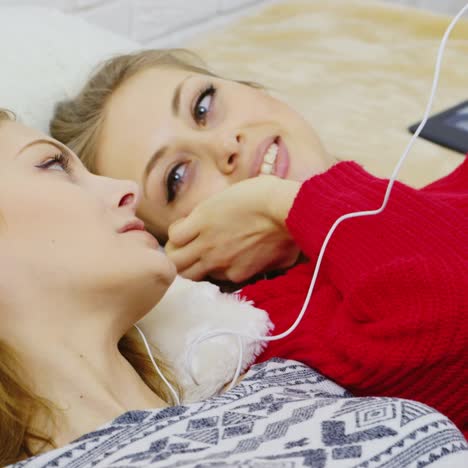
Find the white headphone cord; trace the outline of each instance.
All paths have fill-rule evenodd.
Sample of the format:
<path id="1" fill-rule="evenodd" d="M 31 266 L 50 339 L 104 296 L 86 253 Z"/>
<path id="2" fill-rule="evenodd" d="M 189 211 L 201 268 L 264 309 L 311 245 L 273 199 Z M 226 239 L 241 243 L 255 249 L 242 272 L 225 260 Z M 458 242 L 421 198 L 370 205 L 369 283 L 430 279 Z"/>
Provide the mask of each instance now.
<path id="1" fill-rule="evenodd" d="M 376 215 L 382 212 L 387 205 L 393 185 L 403 163 L 407 157 L 421 131 L 425 125 L 429 117 L 438 85 L 442 59 L 449 36 L 454 27 L 458 22 L 464 13 L 468 11 L 468 2 L 453 19 L 445 33 L 439 47 L 432 86 L 428 103 L 425 110 L 424 117 L 399 160 L 389 180 L 382 204 L 378 209 L 366 211 L 355 212 L 344 215 L 337 219 L 330 229 L 322 245 L 304 304 L 294 323 L 284 332 L 278 335 L 266 336 L 254 336 L 221 329 L 211 331 L 200 335 L 191 345 L 185 362 L 187 370 L 195 381 L 192 370 L 193 349 L 206 340 L 223 335 L 228 335 L 246 338 L 251 340 L 274 341 L 284 338 L 293 332 L 302 320 L 310 300 L 315 284 L 323 257 L 326 248 L 332 235 L 340 223 L 347 219 L 359 217 Z M 229 388 L 235 385 L 241 373 L 243 356 L 241 350 L 241 343 L 238 339 L 240 350 L 237 368 Z"/>
<path id="2" fill-rule="evenodd" d="M 148 355 L 151 361 L 156 372 L 168 388 L 172 394 L 175 402 L 179 406 L 181 403 L 178 394 L 176 391 L 168 381 L 158 366 L 150 349 L 149 345 L 145 336 L 141 329 L 135 324 L 134 326 L 139 333 L 142 339 L 146 349 Z"/>

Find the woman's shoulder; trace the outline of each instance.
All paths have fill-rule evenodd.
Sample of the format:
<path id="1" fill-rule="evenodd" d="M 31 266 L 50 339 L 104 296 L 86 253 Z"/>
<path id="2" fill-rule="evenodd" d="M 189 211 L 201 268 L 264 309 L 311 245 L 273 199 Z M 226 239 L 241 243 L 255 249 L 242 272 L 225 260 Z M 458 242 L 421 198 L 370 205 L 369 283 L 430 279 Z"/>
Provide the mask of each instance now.
<path id="1" fill-rule="evenodd" d="M 468 194 L 468 153 L 460 164 L 451 172 L 447 175 L 429 184 L 422 189 L 424 191 L 436 193 L 437 192 L 447 192 L 452 193 L 457 192 L 466 195 Z"/>

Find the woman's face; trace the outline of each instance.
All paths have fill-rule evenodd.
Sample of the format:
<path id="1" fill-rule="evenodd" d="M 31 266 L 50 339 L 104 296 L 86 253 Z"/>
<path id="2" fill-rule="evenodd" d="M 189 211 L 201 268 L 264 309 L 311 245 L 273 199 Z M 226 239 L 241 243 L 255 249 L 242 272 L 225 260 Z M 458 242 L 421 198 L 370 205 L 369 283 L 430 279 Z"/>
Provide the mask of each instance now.
<path id="1" fill-rule="evenodd" d="M 62 145 L 38 132 L 14 122 L 0 122 L 0 261 L 2 265 L 0 276 L 2 287 L 16 276 L 22 280 L 32 280 L 27 285 L 53 289 L 54 295 L 62 291 L 88 291 L 100 292 L 128 284 L 130 290 L 135 283 L 153 284 L 154 295 L 161 297 L 174 278 L 176 268 L 159 250 L 156 240 L 144 230 L 141 222 L 135 217 L 135 208 L 139 194 L 137 186 L 134 182 L 114 180 L 90 174 L 75 155 Z M 30 289 L 22 284 L 21 288 L 26 295 Z"/>
<path id="2" fill-rule="evenodd" d="M 117 178 L 129 178 L 141 184 L 144 190 L 139 212 L 157 236 L 164 240 L 170 224 L 186 215 L 203 200 L 235 183 L 262 173 L 271 173 L 279 177 L 301 181 L 327 169 L 332 163 L 309 124 L 296 112 L 264 91 L 242 84 L 188 71 L 161 68 L 146 70 L 131 78 L 116 91 L 108 103 L 97 158 L 97 173 Z"/>

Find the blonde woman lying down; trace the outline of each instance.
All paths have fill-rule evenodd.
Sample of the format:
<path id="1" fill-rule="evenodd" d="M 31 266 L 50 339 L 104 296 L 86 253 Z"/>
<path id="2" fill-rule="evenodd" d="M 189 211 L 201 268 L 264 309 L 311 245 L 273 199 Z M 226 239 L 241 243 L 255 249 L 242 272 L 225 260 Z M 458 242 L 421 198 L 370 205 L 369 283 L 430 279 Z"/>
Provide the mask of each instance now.
<path id="1" fill-rule="evenodd" d="M 0 464 L 19 463 L 15 466 L 146 466 L 191 465 L 215 462 L 227 465 L 257 462 L 270 464 L 274 459 L 309 466 L 312 459 L 342 467 L 384 453 L 384 457 L 396 460 L 403 439 L 407 445 L 425 444 L 404 459 L 416 462 L 436 455 L 439 462 L 466 463 L 466 445 L 462 435 L 448 419 L 424 405 L 397 399 L 349 399 L 345 391 L 300 363 L 276 359 L 250 369 L 242 382 L 227 393 L 191 405 L 174 405 L 175 397 L 153 369 L 133 326 L 160 300 L 175 277 L 175 266 L 158 250 L 156 240 L 144 230 L 134 212 L 140 194 L 135 182 L 114 180 L 90 174 L 72 152 L 53 139 L 13 121 L 8 113 L 0 111 L 0 282 L 1 293 L 0 321 Z M 165 377 L 171 381 L 171 371 L 159 362 Z"/>
<path id="2" fill-rule="evenodd" d="M 55 137 L 72 146 L 91 171 L 104 175 L 135 180 L 144 192 L 138 210 L 152 232 L 166 244 L 166 250 L 182 275 L 197 280 L 207 277 L 238 282 L 275 269 L 286 270 L 279 276 L 244 286 L 239 294 L 257 307 L 266 310 L 278 334 L 293 324 L 304 302 L 323 240 L 335 220 L 346 213 L 379 208 L 388 182 L 369 173 L 353 161 L 338 161 L 325 150 L 313 128 L 299 113 L 255 84 L 224 79 L 213 74 L 201 61 L 188 52 L 177 50 L 149 50 L 115 57 L 102 64 L 75 98 L 59 104 L 50 128 Z M 418 190 L 399 182 L 394 185 L 389 205 L 379 216 L 348 220 L 339 226 L 327 249 L 312 297 L 301 323 L 294 332 L 281 340 L 269 342 L 256 363 L 274 356 L 302 361 L 357 395 L 408 398 L 428 404 L 450 417 L 467 436 L 468 432 L 468 404 L 465 390 L 468 385 L 468 323 L 465 318 L 468 305 L 468 232 L 466 228 L 468 189 L 468 163 L 461 154 L 459 167 L 448 176 Z"/>

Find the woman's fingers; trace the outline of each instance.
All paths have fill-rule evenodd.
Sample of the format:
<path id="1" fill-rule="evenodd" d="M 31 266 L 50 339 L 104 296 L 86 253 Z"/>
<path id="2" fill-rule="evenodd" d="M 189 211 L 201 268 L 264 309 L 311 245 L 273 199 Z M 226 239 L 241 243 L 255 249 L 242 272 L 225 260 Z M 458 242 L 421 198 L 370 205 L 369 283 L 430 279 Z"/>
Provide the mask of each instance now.
<path id="1" fill-rule="evenodd" d="M 173 244 L 171 240 L 166 243 L 165 248 L 166 253 L 176 266 L 179 273 L 189 268 L 197 262 L 198 262 L 201 257 L 201 253 L 200 248 L 197 242 L 191 242 L 181 247 L 178 247 Z"/>
<path id="2" fill-rule="evenodd" d="M 193 241 L 199 234 L 199 229 L 198 224 L 196 221 L 196 217 L 192 215 L 187 217 L 181 218 L 176 221 L 169 226 L 168 233 L 168 238 L 171 243 L 172 244 L 177 247 L 181 247 Z"/>
<path id="3" fill-rule="evenodd" d="M 200 260 L 195 263 L 187 268 L 183 270 L 178 272 L 182 277 L 190 279 L 194 281 L 199 281 L 203 280 L 207 277 L 208 273 Z"/>

